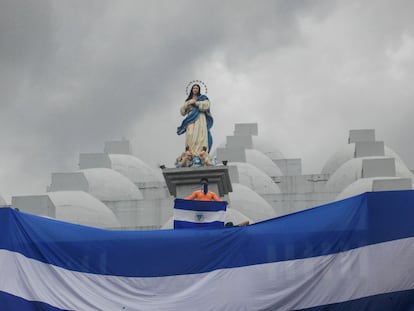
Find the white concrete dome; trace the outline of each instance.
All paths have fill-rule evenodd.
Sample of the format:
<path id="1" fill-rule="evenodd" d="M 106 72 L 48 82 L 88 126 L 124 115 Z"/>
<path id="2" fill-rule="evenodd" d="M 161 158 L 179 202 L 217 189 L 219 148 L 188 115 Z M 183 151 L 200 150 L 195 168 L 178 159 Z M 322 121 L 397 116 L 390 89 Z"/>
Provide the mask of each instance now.
<path id="1" fill-rule="evenodd" d="M 266 201 L 258 194 L 252 190 L 250 188 L 238 183 L 232 183 L 233 192 L 229 192 L 229 202 L 230 200 L 229 208 L 231 208 L 238 211 L 255 222 L 261 221 L 275 217 L 275 213 L 271 205 Z"/>
<path id="2" fill-rule="evenodd" d="M 111 167 L 118 172 L 127 177 L 134 183 L 163 183 L 164 181 L 160 172 L 157 172 L 144 162 L 136 157 L 131 155 L 121 154 L 108 154 L 111 161 Z"/>
<path id="3" fill-rule="evenodd" d="M 103 168 L 92 168 L 81 170 L 79 172 L 83 173 L 88 183 L 88 193 L 102 201 L 114 201 L 137 200 L 142 200 L 143 196 L 139 189 L 135 186 L 131 180 L 113 169 Z"/>
<path id="4" fill-rule="evenodd" d="M 285 158 L 281 151 L 277 148 L 273 142 L 264 138 L 260 136 L 254 136 L 252 137 L 253 145 L 253 149 L 259 150 L 260 151 L 267 156 L 272 160 L 284 159 Z"/>
<path id="5" fill-rule="evenodd" d="M 265 194 L 276 194 L 281 192 L 277 184 L 276 185 L 269 176 L 259 169 L 251 164 L 247 163 L 239 162 L 232 162 L 227 165 L 230 166 L 236 166 L 237 168 L 239 178 L 238 183 L 248 187 L 257 193 L 262 195 Z"/>
<path id="6" fill-rule="evenodd" d="M 340 192 L 355 181 L 362 178 L 362 163 L 364 159 L 385 159 L 390 157 L 385 156 L 383 157 L 369 157 L 353 158 L 344 163 L 337 169 L 334 172 L 330 177 L 326 184 L 327 191 L 332 192 Z M 407 178 L 412 178 L 413 176 L 411 173 L 401 161 L 395 158 L 395 163 L 396 177 Z"/>
<path id="7" fill-rule="evenodd" d="M 346 145 L 331 156 L 326 162 L 324 166 L 321 171 L 322 174 L 331 174 L 333 173 L 343 164 L 354 157 L 355 153 L 355 143 L 351 143 L 351 144 Z"/>
<path id="8" fill-rule="evenodd" d="M 325 186 L 328 192 L 339 192 L 346 188 L 349 185 L 362 177 L 362 158 L 352 158 L 347 161 L 343 163 L 340 167 L 336 169 L 330 177 Z"/>
<path id="9" fill-rule="evenodd" d="M 100 201 L 88 193 L 81 191 L 59 191 L 55 192 L 49 192 L 45 194 L 49 197 L 56 209 L 56 219 L 68 222 L 101 228 L 114 228 L 119 227 L 119 223 L 116 217 L 108 207 Z"/>
<path id="10" fill-rule="evenodd" d="M 267 156 L 260 151 L 259 150 L 251 149 L 246 149 L 245 152 L 246 158 L 246 162 L 255 166 L 259 169 L 264 172 L 268 175 L 272 177 L 277 176 L 282 176 L 283 174 L 278 166 Z"/>
<path id="11" fill-rule="evenodd" d="M 346 145 L 339 150 L 328 159 L 321 171 L 322 174 L 332 174 L 342 165 L 346 162 L 354 158 L 355 156 L 355 143 L 351 143 Z M 399 175 L 398 173 L 397 176 L 401 176 L 399 174 L 406 177 L 411 176 L 412 178 L 413 174 L 410 171 L 397 153 L 390 148 L 384 144 L 384 153 L 385 157 L 392 157 L 396 159 L 396 170 L 398 166 Z"/>
<path id="12" fill-rule="evenodd" d="M 253 149 L 245 149 L 246 162 L 250 163 L 254 165 L 271 176 L 282 176 L 283 174 L 280 169 L 272 160 L 280 159 L 284 159 L 283 155 L 277 148 L 273 147 L 270 143 L 266 143 L 264 139 L 254 136 L 252 137 L 253 143 Z M 214 158 L 217 154 L 216 149 L 211 153 L 211 158 Z M 226 148 L 226 143 L 222 143 L 216 148 Z"/>
<path id="13" fill-rule="evenodd" d="M 373 182 L 376 180 L 385 180 L 383 179 L 392 180 L 396 180 L 400 178 L 398 177 L 386 177 L 388 178 L 380 177 L 375 177 L 373 178 L 362 178 L 357 180 L 351 184 L 346 187 L 336 198 L 336 200 L 339 200 L 358 195 L 366 192 L 370 192 L 373 191 Z"/>
<path id="14" fill-rule="evenodd" d="M 396 159 L 396 175 L 400 177 L 410 178 L 414 178 L 414 175 L 406 165 L 405 163 L 397 153 L 390 148 L 386 146 L 385 147 L 385 155 Z"/>

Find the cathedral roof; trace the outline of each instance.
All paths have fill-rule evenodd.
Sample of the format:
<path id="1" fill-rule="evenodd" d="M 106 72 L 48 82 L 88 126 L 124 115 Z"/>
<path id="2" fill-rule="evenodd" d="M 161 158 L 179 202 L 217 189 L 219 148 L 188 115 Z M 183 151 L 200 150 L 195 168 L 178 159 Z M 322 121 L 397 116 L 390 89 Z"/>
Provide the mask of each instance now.
<path id="1" fill-rule="evenodd" d="M 150 183 L 154 182 L 157 183 L 164 182 L 161 173 L 157 172 L 147 164 L 135 156 L 123 154 L 109 154 L 112 169 L 116 170 L 123 175 L 129 178 L 132 182 L 137 183 Z"/>
<path id="2" fill-rule="evenodd" d="M 355 181 L 342 190 L 336 198 L 336 200 L 339 200 L 354 196 L 360 194 L 373 191 L 373 182 L 376 180 L 382 180 L 386 179 L 391 181 L 400 179 L 400 177 L 386 177 L 388 178 L 380 177 L 375 177 L 371 178 L 362 178 Z M 413 189 L 413 186 L 411 186 L 411 189 Z"/>
<path id="3" fill-rule="evenodd" d="M 252 137 L 253 145 L 253 149 L 255 149 L 260 151 L 267 156 L 272 160 L 283 159 L 285 158 L 282 152 L 277 148 L 276 149 L 276 144 L 270 140 L 266 140 L 266 139 L 260 136 L 254 136 Z"/>
<path id="4" fill-rule="evenodd" d="M 58 191 L 54 192 L 50 192 L 46 193 L 49 197 L 56 209 L 56 219 L 69 222 L 100 228 L 111 228 L 118 227 L 119 223 L 116 217 L 108 207 L 100 201 L 88 193 L 81 191 Z"/>
<path id="5" fill-rule="evenodd" d="M 139 200 L 143 199 L 143 196 L 138 188 L 134 185 L 132 181 L 115 170 L 106 168 L 91 168 L 78 171 L 84 174 L 89 186 L 88 193 L 102 201 L 111 201 L 134 200 Z"/>
<path id="6" fill-rule="evenodd" d="M 326 189 L 331 192 L 339 192 L 343 190 L 348 186 L 358 179 L 363 177 L 362 174 L 362 163 L 364 159 L 380 159 L 391 158 L 388 156 L 379 156 L 377 157 L 369 157 L 351 158 L 345 162 L 333 172 L 326 184 Z M 399 158 L 395 158 L 395 176 L 405 178 L 413 178 L 413 175 Z"/>
<path id="7" fill-rule="evenodd" d="M 355 156 L 355 143 L 352 143 L 345 145 L 341 148 L 328 159 L 325 164 L 321 171 L 322 174 L 332 174 L 340 167 L 346 162 L 354 158 Z M 396 169 L 398 165 L 399 172 L 405 176 L 411 175 L 408 173 L 411 173 L 402 160 L 398 154 L 390 148 L 384 144 L 384 155 L 387 157 L 392 157 L 396 159 Z"/>
<path id="8" fill-rule="evenodd" d="M 262 152 L 258 150 L 252 149 L 247 149 L 245 150 L 246 158 L 246 162 L 255 166 L 259 169 L 264 172 L 268 175 L 272 177 L 277 176 L 282 176 L 283 174 L 278 166 L 266 155 Z"/>
<path id="9" fill-rule="evenodd" d="M 238 183 L 248 187 L 254 191 L 259 194 L 275 194 L 281 192 L 279 188 L 267 174 L 252 164 L 248 163 L 240 162 L 231 162 L 227 165 L 237 167 L 238 175 Z"/>
<path id="10" fill-rule="evenodd" d="M 233 191 L 229 193 L 229 202 L 230 200 L 229 208 L 231 208 L 238 211 L 255 222 L 261 221 L 267 219 L 275 217 L 275 213 L 271 205 L 265 200 L 261 196 L 251 189 L 241 184 L 237 183 L 232 183 Z"/>

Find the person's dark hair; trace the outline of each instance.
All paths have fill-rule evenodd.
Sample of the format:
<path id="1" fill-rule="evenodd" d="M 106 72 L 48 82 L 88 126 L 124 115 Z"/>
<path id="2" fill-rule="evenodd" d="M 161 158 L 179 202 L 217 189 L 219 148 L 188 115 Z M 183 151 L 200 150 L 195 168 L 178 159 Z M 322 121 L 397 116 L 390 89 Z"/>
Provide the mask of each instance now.
<path id="1" fill-rule="evenodd" d="M 187 145 L 185 149 L 187 152 L 189 150 L 189 146 Z"/>
<path id="2" fill-rule="evenodd" d="M 203 151 L 207 151 L 207 147 L 205 146 L 203 146 L 202 149 Z"/>
<path id="3" fill-rule="evenodd" d="M 234 226 L 233 222 L 230 221 L 230 222 L 225 223 L 225 227 L 230 227 Z"/>
<path id="4" fill-rule="evenodd" d="M 200 180 L 200 182 L 201 184 L 204 180 L 207 184 L 208 182 L 208 178 L 204 177 L 203 176 Z"/>
<path id="5" fill-rule="evenodd" d="M 199 92 L 198 96 L 201 95 L 201 89 L 199 84 L 194 84 L 191 86 L 191 90 L 186 100 L 186 101 L 192 98 L 193 96 L 193 88 L 194 86 L 198 86 L 199 90 Z"/>

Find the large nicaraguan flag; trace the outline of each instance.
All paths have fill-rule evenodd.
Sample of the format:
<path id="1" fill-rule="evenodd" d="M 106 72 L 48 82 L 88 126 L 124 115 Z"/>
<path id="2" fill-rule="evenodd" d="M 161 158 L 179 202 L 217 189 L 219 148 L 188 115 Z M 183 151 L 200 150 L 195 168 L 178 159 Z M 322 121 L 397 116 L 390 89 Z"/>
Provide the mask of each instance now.
<path id="1" fill-rule="evenodd" d="M 204 230 L 111 231 L 81 226 L 26 214 L 9 208 L 0 209 L 0 310 L 189 310 L 414 310 L 414 190 L 368 193 L 308 210 L 244 227 L 228 227 Z"/>
<path id="2" fill-rule="evenodd" d="M 218 202 L 216 201 L 201 201 L 195 200 L 175 199 L 174 210 L 174 229 L 193 228 L 222 228 L 224 225 L 227 202 L 223 201 Z"/>

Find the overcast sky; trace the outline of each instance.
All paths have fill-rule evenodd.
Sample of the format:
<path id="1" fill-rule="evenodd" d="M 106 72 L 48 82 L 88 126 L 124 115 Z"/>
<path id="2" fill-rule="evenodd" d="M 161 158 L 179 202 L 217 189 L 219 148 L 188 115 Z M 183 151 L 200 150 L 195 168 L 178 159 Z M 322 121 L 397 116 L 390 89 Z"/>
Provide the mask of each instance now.
<path id="1" fill-rule="evenodd" d="M 0 115 L 2 151 L 0 155 L 0 193 L 9 203 L 11 196 L 43 193 L 50 182 L 51 172 L 76 171 L 80 152 L 102 152 L 105 141 L 126 138 L 133 142 L 137 156 L 152 166 L 162 163 L 172 166 L 175 158 L 184 146 L 184 137 L 176 135 L 175 131 L 182 119 L 178 110 L 185 98 L 185 87 L 190 80 L 199 79 L 207 84 L 215 123 L 212 131 L 215 147 L 225 142 L 225 137 L 233 134 L 234 123 L 259 122 L 259 135 L 266 138 L 288 158 L 302 158 L 303 173 L 318 173 L 330 156 L 347 143 L 349 129 L 375 128 L 377 140 L 381 140 L 399 154 L 410 169 L 414 169 L 414 18 L 414 2 L 409 0 L 369 1 L 240 1 L 156 1 L 96 0 L 46 1 L 0 0 Z"/>

